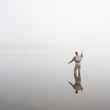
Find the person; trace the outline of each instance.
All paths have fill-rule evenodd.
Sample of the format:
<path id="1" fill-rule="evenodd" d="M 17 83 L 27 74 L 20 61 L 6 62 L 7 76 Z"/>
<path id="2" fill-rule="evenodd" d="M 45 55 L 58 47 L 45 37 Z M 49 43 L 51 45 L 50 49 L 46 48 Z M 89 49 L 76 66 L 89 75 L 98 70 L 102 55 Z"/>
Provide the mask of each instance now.
<path id="1" fill-rule="evenodd" d="M 83 53 L 82 52 L 80 56 L 78 53 L 78 51 L 75 51 L 75 56 L 71 59 L 73 60 L 71 60 L 67 63 L 69 64 L 73 62 L 75 62 L 74 73 L 75 83 L 74 87 L 75 86 L 76 89 L 77 87 L 76 92 L 77 93 L 78 93 L 78 89 L 80 86 L 81 90 L 83 89 L 81 85 L 81 77 L 80 73 L 81 67 L 81 61 L 83 57 Z"/>

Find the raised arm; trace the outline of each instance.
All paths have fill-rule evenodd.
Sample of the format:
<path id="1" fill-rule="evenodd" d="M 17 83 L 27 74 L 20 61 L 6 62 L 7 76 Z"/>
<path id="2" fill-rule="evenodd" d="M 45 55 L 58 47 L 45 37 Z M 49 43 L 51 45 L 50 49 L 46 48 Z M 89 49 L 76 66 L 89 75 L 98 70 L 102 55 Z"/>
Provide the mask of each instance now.
<path id="1" fill-rule="evenodd" d="M 73 57 L 72 60 L 69 61 L 68 64 L 72 63 L 75 59 L 75 57 Z"/>
<path id="2" fill-rule="evenodd" d="M 83 53 L 81 53 L 81 58 L 83 58 Z"/>

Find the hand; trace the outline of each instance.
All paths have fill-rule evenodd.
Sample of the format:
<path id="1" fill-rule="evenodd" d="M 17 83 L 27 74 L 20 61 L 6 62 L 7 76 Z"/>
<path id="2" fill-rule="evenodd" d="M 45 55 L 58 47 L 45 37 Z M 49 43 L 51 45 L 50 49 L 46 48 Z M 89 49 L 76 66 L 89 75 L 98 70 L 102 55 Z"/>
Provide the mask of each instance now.
<path id="1" fill-rule="evenodd" d="M 70 64 L 70 62 L 67 63 Z"/>
<path id="2" fill-rule="evenodd" d="M 69 65 L 71 62 L 68 62 Z"/>

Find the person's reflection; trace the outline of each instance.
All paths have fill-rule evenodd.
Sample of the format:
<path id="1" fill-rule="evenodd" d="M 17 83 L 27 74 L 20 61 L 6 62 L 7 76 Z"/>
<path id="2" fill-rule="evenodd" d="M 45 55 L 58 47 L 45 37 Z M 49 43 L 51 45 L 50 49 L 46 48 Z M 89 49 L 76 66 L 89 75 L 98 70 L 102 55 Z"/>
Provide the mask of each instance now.
<path id="1" fill-rule="evenodd" d="M 69 83 L 75 90 L 76 95 L 77 94 L 79 90 L 83 90 L 83 88 L 81 84 L 81 81 L 79 77 L 75 78 L 75 84 L 71 84 L 73 83 L 69 81 Z"/>
<path id="2" fill-rule="evenodd" d="M 68 64 L 72 63 L 74 61 L 75 62 L 74 73 L 75 84 L 72 84 L 69 80 L 69 84 L 74 88 L 76 93 L 78 93 L 78 91 L 83 89 L 81 85 L 81 77 L 80 73 L 81 65 L 81 61 L 83 57 L 83 53 L 80 54 L 82 55 L 78 55 L 78 53 L 76 50 L 75 55 L 72 60 L 68 62 Z"/>

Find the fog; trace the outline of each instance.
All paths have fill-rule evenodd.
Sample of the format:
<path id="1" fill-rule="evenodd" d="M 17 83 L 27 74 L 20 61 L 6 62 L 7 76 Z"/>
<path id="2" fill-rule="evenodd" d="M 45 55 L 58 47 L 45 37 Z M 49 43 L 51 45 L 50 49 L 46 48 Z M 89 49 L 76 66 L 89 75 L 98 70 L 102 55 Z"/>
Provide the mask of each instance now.
<path id="1" fill-rule="evenodd" d="M 84 0 L 85 1 L 63 0 L 4 0 L 0 2 L 0 109 L 3 110 L 94 110 L 109 110 L 110 108 L 109 101 L 110 103 L 110 86 L 109 88 L 110 80 L 110 49 L 109 51 L 110 43 L 110 15 L 109 11 L 110 9 L 108 0 L 101 0 L 103 1 L 95 0 L 90 1 Z M 77 95 L 72 88 L 68 83 L 68 81 L 73 81 L 73 65 L 66 64 L 71 60 L 76 49 L 83 52 L 84 56 L 82 63 L 81 73 L 82 79 L 82 83 L 84 90 Z"/>

